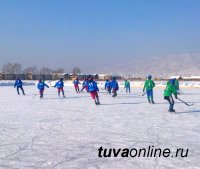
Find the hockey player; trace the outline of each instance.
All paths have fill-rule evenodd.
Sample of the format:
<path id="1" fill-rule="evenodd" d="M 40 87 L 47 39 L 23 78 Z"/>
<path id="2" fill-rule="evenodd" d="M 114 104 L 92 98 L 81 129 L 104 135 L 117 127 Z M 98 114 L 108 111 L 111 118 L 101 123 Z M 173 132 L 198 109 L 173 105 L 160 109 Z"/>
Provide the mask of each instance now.
<path id="1" fill-rule="evenodd" d="M 89 78 L 85 77 L 84 82 L 83 80 L 81 92 L 82 92 L 85 88 L 88 93 L 88 79 Z"/>
<path id="2" fill-rule="evenodd" d="M 164 99 L 168 101 L 170 105 L 169 108 L 169 112 L 175 112 L 174 107 L 173 109 L 174 105 L 174 101 L 172 95 L 173 94 L 174 94 L 176 99 L 177 99 L 177 92 L 175 86 L 175 79 L 172 79 L 168 81 L 166 88 L 164 91 Z"/>
<path id="3" fill-rule="evenodd" d="M 129 92 L 130 94 L 130 82 L 127 80 L 125 80 L 124 87 L 126 89 L 126 93 L 128 93 Z"/>
<path id="4" fill-rule="evenodd" d="M 111 91 L 112 83 L 107 79 L 105 83 L 105 90 L 108 91 L 109 94 L 111 94 Z"/>
<path id="5" fill-rule="evenodd" d="M 45 82 L 40 79 L 38 85 L 37 86 L 39 90 L 40 98 L 42 99 L 43 98 L 43 94 L 45 87 L 49 88 L 50 87 L 46 84 L 45 83 Z"/>
<path id="6" fill-rule="evenodd" d="M 146 80 L 143 88 L 143 91 L 144 93 L 146 88 L 147 99 L 148 97 L 148 102 L 154 104 L 155 103 L 153 99 L 153 89 L 155 86 L 155 84 L 153 80 L 152 81 L 152 76 L 150 75 L 148 75 L 148 79 Z"/>
<path id="7" fill-rule="evenodd" d="M 112 93 L 113 93 L 112 97 L 116 97 L 117 96 L 117 92 L 119 88 L 118 81 L 117 83 L 116 78 L 112 78 L 111 85 Z"/>
<path id="8" fill-rule="evenodd" d="M 75 91 L 78 93 L 80 93 L 79 89 L 79 85 L 80 83 L 78 77 L 72 82 L 74 83 Z"/>
<path id="9" fill-rule="evenodd" d="M 17 91 L 18 95 L 20 95 L 19 88 L 20 88 L 24 96 L 25 94 L 24 90 L 22 86 L 23 86 L 23 84 L 20 78 L 18 76 L 15 82 L 14 87 L 14 88 L 17 87 Z"/>
<path id="10" fill-rule="evenodd" d="M 61 79 L 56 83 L 54 87 L 57 87 L 58 91 L 58 95 L 60 98 L 60 93 L 61 91 L 64 98 L 65 96 L 63 88 L 64 86 L 63 78 L 59 78 Z"/>
<path id="11" fill-rule="evenodd" d="M 88 77 L 88 91 L 90 92 L 91 96 L 97 106 L 98 105 L 100 104 L 99 99 L 98 92 L 99 90 L 96 82 L 94 81 L 92 76 L 90 74 Z"/>

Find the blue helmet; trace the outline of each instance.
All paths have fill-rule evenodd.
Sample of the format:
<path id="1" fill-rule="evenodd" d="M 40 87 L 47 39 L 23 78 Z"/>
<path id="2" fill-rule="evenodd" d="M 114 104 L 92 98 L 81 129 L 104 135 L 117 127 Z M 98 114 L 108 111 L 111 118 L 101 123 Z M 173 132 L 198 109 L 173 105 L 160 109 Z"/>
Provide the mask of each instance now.
<path id="1" fill-rule="evenodd" d="M 176 85 L 175 84 L 176 79 L 170 79 L 169 81 L 172 85 Z"/>
<path id="2" fill-rule="evenodd" d="M 152 77 L 151 75 L 148 75 L 148 76 L 149 81 Z"/>
<path id="3" fill-rule="evenodd" d="M 115 81 L 117 79 L 114 77 L 111 79 Z"/>

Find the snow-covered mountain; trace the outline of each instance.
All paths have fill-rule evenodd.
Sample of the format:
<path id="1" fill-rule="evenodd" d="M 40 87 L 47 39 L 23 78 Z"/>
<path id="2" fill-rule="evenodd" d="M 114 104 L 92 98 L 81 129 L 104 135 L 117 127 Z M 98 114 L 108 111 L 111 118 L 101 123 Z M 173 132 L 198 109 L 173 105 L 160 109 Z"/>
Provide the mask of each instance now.
<path id="1" fill-rule="evenodd" d="M 178 54 L 170 55 L 163 57 L 135 58 L 131 59 L 133 60 L 128 63 L 126 63 L 110 66 L 112 67 L 105 67 L 102 71 L 110 73 L 121 74 L 129 76 L 129 75 L 135 77 L 146 76 L 147 74 L 151 74 L 158 77 L 164 77 L 172 75 L 180 75 L 185 76 L 196 75 L 200 75 L 200 53 L 187 53 L 185 54 Z"/>

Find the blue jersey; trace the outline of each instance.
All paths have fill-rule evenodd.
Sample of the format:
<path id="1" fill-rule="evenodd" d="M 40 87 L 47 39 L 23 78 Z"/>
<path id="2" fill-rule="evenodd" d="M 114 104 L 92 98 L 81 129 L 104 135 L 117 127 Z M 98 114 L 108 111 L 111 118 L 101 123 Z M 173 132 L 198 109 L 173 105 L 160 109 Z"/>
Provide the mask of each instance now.
<path id="1" fill-rule="evenodd" d="M 112 90 L 113 89 L 117 89 L 118 91 L 119 87 L 118 82 L 116 80 L 112 80 L 111 85 Z"/>
<path id="2" fill-rule="evenodd" d="M 88 85 L 88 81 L 86 80 L 82 82 L 84 83 L 82 85 L 83 87 L 87 87 Z"/>
<path id="3" fill-rule="evenodd" d="M 78 82 L 80 81 L 76 79 L 72 82 L 76 85 L 81 84 Z"/>
<path id="4" fill-rule="evenodd" d="M 43 82 L 39 82 L 37 86 L 39 90 L 43 90 L 45 87 L 45 86 L 49 88 L 49 86 Z"/>
<path id="5" fill-rule="evenodd" d="M 59 88 L 63 88 L 64 86 L 64 82 L 62 81 L 58 81 L 55 85 L 55 87 Z"/>
<path id="6" fill-rule="evenodd" d="M 110 81 L 106 81 L 105 84 L 105 90 L 107 88 L 111 88 L 112 85 Z"/>
<path id="7" fill-rule="evenodd" d="M 95 81 L 89 81 L 88 84 L 88 91 L 90 92 L 99 91 L 97 84 Z"/>
<path id="8" fill-rule="evenodd" d="M 19 79 L 18 78 L 15 82 L 14 87 L 18 86 L 16 87 L 22 87 L 22 81 Z"/>

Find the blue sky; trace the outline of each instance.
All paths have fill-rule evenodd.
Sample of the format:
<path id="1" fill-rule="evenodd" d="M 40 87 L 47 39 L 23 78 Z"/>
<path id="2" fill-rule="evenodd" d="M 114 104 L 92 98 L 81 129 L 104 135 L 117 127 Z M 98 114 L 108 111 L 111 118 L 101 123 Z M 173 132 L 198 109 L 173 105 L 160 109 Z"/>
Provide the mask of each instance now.
<path id="1" fill-rule="evenodd" d="M 193 52 L 200 52 L 200 0 L 0 0 L 0 67 L 7 62 L 19 62 L 25 67 L 30 65 L 47 66 L 53 68 L 64 67 L 66 71 L 70 71 L 73 66 L 80 66 L 83 71 L 89 71 L 107 65 L 125 63 L 139 57 L 163 56 L 163 60 L 166 55 L 171 54 Z"/>

